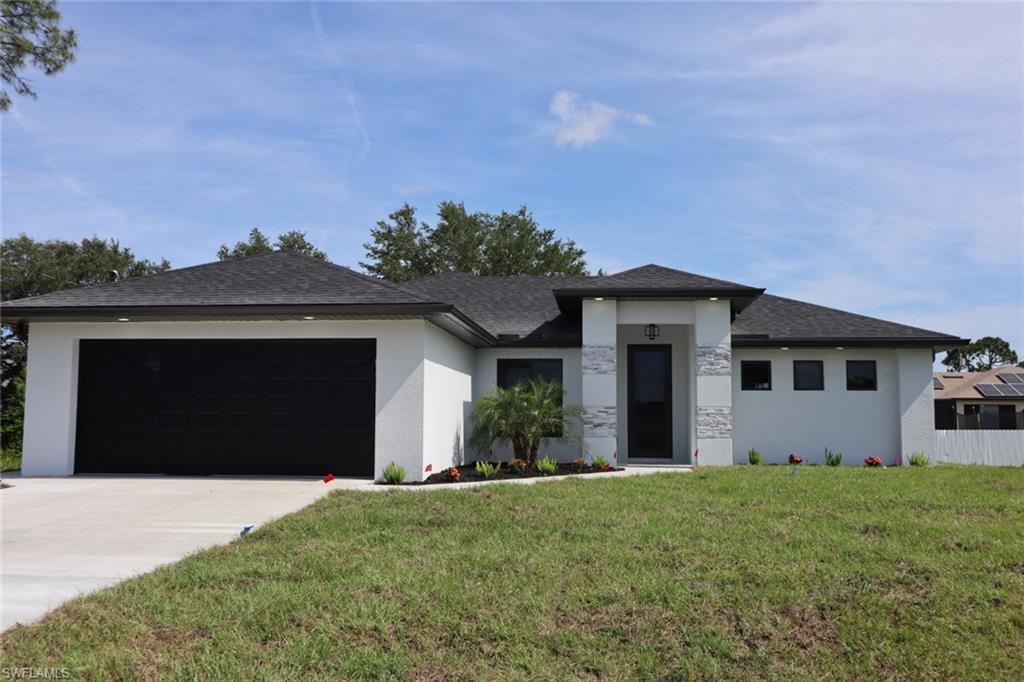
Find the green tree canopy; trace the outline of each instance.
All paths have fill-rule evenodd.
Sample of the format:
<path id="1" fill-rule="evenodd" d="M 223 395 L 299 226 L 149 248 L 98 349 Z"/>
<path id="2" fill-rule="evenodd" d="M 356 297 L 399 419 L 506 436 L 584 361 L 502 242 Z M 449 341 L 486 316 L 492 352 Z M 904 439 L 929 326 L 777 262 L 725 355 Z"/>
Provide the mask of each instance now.
<path id="1" fill-rule="evenodd" d="M 950 350 L 942 361 L 945 366 L 955 371 L 985 371 L 997 366 L 1010 365 L 1018 362 L 1018 355 L 1012 349 L 1007 341 L 999 337 L 988 336 L 979 339 L 963 347 Z"/>
<path id="2" fill-rule="evenodd" d="M 55 0 L 4 0 L 0 5 L 0 78 L 18 94 L 35 98 L 36 94 L 31 81 L 24 76 L 27 62 L 46 75 L 53 75 L 61 71 L 74 60 L 78 37 L 73 30 L 62 30 L 60 26 L 60 15 Z M 0 93 L 0 111 L 8 110 L 12 101 L 10 95 L 5 91 Z"/>
<path id="3" fill-rule="evenodd" d="M 292 230 L 279 235 L 276 242 L 272 244 L 267 236 L 262 233 L 259 228 L 254 228 L 250 231 L 248 241 L 238 241 L 232 249 L 224 244 L 218 249 L 217 256 L 221 260 L 237 259 L 271 252 L 275 250 L 284 250 L 297 252 L 322 260 L 327 260 L 326 253 L 309 242 L 304 231 Z"/>
<path id="4" fill-rule="evenodd" d="M 367 260 L 360 264 L 370 273 L 391 281 L 404 281 L 442 272 L 459 271 L 482 275 L 586 275 L 585 251 L 573 241 L 556 239 L 554 230 L 541 228 L 525 205 L 513 212 L 504 211 L 497 215 L 481 212 L 469 213 L 462 203 L 448 201 L 438 204 L 438 220 L 434 226 L 417 220 L 415 207 L 405 204 L 371 229 L 371 241 L 365 244 Z"/>

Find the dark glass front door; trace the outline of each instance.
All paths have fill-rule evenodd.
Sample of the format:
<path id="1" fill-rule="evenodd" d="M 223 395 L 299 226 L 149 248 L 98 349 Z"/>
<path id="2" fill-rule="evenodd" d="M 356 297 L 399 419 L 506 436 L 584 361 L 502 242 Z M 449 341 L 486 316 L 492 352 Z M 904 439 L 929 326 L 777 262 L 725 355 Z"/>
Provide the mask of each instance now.
<path id="1" fill-rule="evenodd" d="M 628 437 L 630 458 L 672 458 L 672 420 L 671 345 L 629 345 L 628 350 Z"/>

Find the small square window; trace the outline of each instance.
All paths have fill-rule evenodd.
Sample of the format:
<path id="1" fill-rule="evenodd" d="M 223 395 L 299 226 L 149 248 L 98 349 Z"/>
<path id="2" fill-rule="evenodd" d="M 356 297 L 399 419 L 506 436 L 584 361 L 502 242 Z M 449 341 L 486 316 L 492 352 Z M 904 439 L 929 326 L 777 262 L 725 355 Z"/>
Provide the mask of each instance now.
<path id="1" fill-rule="evenodd" d="M 795 360 L 793 363 L 793 372 L 794 390 L 801 391 L 820 391 L 824 389 L 823 361 L 815 360 Z"/>
<path id="2" fill-rule="evenodd" d="M 877 382 L 876 361 L 850 360 L 847 363 L 847 391 L 872 391 L 877 390 Z"/>
<path id="3" fill-rule="evenodd" d="M 771 391 L 771 361 L 741 361 L 741 389 L 753 391 Z"/>

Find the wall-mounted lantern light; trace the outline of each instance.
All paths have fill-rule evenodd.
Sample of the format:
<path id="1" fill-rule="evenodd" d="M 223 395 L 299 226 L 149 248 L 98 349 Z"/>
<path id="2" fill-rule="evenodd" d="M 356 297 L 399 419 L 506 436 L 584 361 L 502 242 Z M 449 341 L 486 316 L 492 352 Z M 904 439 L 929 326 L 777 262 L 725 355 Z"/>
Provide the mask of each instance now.
<path id="1" fill-rule="evenodd" d="M 655 324 L 649 324 L 644 327 L 644 332 L 648 339 L 654 341 L 660 334 L 660 330 L 659 325 Z"/>

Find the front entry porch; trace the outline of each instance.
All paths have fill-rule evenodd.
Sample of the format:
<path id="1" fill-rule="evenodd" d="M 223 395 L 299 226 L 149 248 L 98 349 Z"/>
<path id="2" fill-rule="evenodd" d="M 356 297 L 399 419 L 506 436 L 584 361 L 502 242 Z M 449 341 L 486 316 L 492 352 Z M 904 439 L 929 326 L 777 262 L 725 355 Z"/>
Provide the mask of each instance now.
<path id="1" fill-rule="evenodd" d="M 659 301 L 593 299 L 583 301 L 582 399 L 584 414 L 584 447 L 587 458 L 602 456 L 621 465 L 660 465 L 731 464 L 732 460 L 730 319 L 728 302 L 683 300 Z M 694 451 L 700 451 L 699 459 L 694 462 Z"/>

